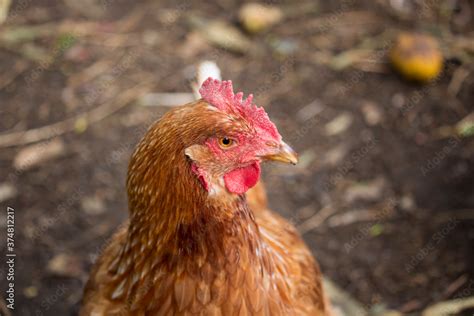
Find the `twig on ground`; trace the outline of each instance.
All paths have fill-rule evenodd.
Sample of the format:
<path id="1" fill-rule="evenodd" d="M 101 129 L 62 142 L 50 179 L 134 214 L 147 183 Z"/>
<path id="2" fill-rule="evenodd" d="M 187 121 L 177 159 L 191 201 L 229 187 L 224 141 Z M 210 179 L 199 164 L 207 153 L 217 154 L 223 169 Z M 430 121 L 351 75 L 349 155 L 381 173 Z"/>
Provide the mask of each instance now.
<path id="1" fill-rule="evenodd" d="M 322 224 L 325 220 L 333 214 L 335 213 L 336 209 L 331 206 L 333 205 L 327 205 L 314 215 L 299 225 L 298 224 L 297 228 L 301 235 L 303 235 L 308 232 L 316 228 Z"/>
<path id="2" fill-rule="evenodd" d="M 422 312 L 421 316 L 430 316 L 451 315 L 457 315 L 465 309 L 474 307 L 474 297 L 468 297 L 466 298 L 446 301 L 434 304 Z"/>
<path id="3" fill-rule="evenodd" d="M 469 279 L 468 275 L 467 274 L 463 274 L 458 278 L 451 283 L 442 294 L 438 301 L 440 301 L 444 300 L 448 298 L 463 286 Z"/>
<path id="4" fill-rule="evenodd" d="M 346 226 L 355 223 L 366 221 L 372 221 L 378 218 L 377 214 L 377 210 L 371 209 L 367 209 L 363 210 L 355 210 L 336 215 L 331 218 L 328 222 L 328 226 L 331 227 Z"/>

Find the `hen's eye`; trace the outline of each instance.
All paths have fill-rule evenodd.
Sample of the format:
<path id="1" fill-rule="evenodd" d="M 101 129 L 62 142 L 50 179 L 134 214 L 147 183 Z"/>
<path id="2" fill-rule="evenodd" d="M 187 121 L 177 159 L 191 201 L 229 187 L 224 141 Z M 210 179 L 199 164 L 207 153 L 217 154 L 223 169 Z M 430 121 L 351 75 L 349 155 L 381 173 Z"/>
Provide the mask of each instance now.
<path id="1" fill-rule="evenodd" d="M 234 141 L 231 139 L 227 137 L 224 137 L 219 139 L 219 145 L 223 148 L 228 148 L 234 144 Z"/>

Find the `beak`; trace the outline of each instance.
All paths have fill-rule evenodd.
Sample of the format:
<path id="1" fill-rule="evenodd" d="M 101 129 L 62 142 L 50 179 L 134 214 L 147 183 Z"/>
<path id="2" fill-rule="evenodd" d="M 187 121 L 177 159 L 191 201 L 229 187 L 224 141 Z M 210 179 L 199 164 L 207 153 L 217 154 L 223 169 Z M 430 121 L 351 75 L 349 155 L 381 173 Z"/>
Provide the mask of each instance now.
<path id="1" fill-rule="evenodd" d="M 266 160 L 277 161 L 285 163 L 290 163 L 294 165 L 298 162 L 298 158 L 296 153 L 289 145 L 282 141 L 281 141 L 278 147 L 277 151 L 267 155 L 263 155 L 262 158 Z"/>

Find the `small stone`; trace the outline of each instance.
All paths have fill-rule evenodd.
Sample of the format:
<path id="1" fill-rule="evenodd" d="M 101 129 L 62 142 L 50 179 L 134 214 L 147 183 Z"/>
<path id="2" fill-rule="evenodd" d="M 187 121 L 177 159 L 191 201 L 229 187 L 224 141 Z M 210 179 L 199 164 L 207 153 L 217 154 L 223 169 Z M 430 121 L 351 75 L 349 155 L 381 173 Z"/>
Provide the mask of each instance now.
<path id="1" fill-rule="evenodd" d="M 405 106 L 406 102 L 406 100 L 405 96 L 401 93 L 397 93 L 392 96 L 391 101 L 393 105 L 394 106 L 399 109 L 401 109 Z"/>
<path id="2" fill-rule="evenodd" d="M 23 294 L 28 298 L 32 298 L 37 297 L 38 293 L 38 288 L 34 286 L 28 286 L 30 287 L 26 287 L 23 291 Z"/>
<path id="3" fill-rule="evenodd" d="M 11 184 L 7 183 L 1 183 L 0 186 L 0 203 L 8 200 L 13 198 L 17 195 L 17 191 L 15 187 Z"/>
<path id="4" fill-rule="evenodd" d="M 415 200 L 414 199 L 412 195 L 405 195 L 401 197 L 400 201 L 400 205 L 401 209 L 408 211 L 409 211 L 413 210 L 416 206 Z"/>
<path id="5" fill-rule="evenodd" d="M 324 110 L 324 106 L 321 101 L 322 100 L 316 99 L 302 108 L 296 113 L 296 116 L 299 121 L 304 122 L 314 117 L 319 114 Z"/>
<path id="6" fill-rule="evenodd" d="M 280 22 L 283 16 L 282 11 L 278 7 L 265 5 L 258 3 L 248 3 L 243 5 L 239 11 L 239 19 L 246 31 L 250 33 L 258 33 L 266 30 L 277 23 Z"/>
<path id="7" fill-rule="evenodd" d="M 325 129 L 326 135 L 329 136 L 334 136 L 342 133 L 348 129 L 351 126 L 353 119 L 352 115 L 348 113 L 342 113 L 330 122 L 326 124 Z"/>
<path id="8" fill-rule="evenodd" d="M 51 274 L 60 276 L 69 277 L 79 277 L 81 274 L 80 259 L 76 256 L 71 255 L 67 254 L 59 254 L 54 257 L 48 262 L 47 269 Z"/>
<path id="9" fill-rule="evenodd" d="M 97 215 L 102 214 L 105 210 L 105 206 L 103 200 L 99 198 L 96 196 L 92 196 L 90 197 L 86 197 L 81 201 L 81 205 L 84 212 L 90 215 Z"/>
<path id="10" fill-rule="evenodd" d="M 377 125 L 381 122 L 382 118 L 382 113 L 379 108 L 374 102 L 368 101 L 362 105 L 362 112 L 364 116 L 364 119 L 368 125 L 372 126 Z"/>
<path id="11" fill-rule="evenodd" d="M 296 51 L 297 51 L 299 47 L 298 42 L 295 41 L 291 39 L 277 39 L 270 42 L 271 46 L 274 48 L 275 52 L 283 56 L 287 56 L 292 54 Z"/>

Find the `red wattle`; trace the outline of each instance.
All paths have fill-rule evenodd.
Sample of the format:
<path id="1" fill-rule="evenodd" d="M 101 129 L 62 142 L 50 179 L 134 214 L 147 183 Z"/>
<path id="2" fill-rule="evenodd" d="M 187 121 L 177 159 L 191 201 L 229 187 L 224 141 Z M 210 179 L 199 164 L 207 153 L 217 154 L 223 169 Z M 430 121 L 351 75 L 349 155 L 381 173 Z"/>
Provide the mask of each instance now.
<path id="1" fill-rule="evenodd" d="M 260 167 L 258 162 L 251 164 L 251 165 L 233 170 L 224 175 L 224 180 L 227 190 L 232 193 L 240 194 L 244 193 L 251 188 L 258 182 L 260 174 Z"/>

